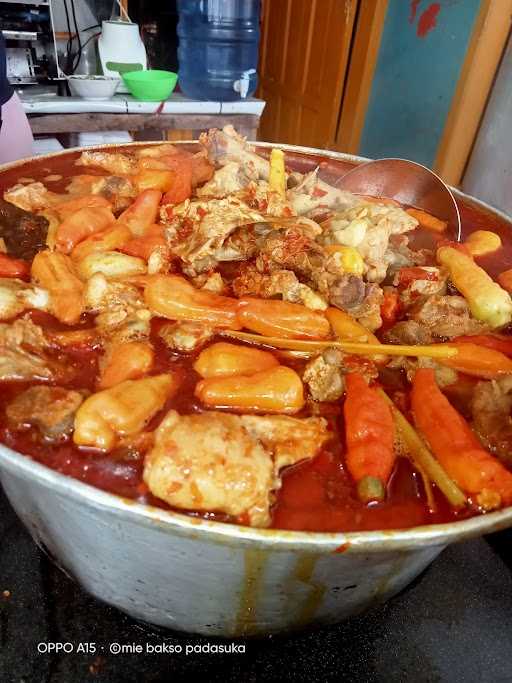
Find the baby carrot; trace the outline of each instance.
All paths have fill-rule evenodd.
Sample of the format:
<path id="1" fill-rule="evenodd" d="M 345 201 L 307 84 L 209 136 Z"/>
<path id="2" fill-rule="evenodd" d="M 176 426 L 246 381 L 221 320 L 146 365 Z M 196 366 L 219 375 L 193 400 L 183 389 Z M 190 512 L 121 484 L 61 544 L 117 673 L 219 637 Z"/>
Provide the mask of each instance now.
<path id="1" fill-rule="evenodd" d="M 493 456 L 483 449 L 478 439 L 465 420 L 453 407 L 437 386 L 433 369 L 418 369 L 415 374 L 411 396 L 411 403 L 415 424 L 428 442 L 434 454 L 447 473 L 458 485 L 466 493 L 475 495 L 478 503 L 485 507 L 497 507 L 501 504 L 507 505 L 512 503 L 512 474 Z"/>
<path id="2" fill-rule="evenodd" d="M 346 397 L 344 407 L 347 452 L 346 457 L 347 468 L 357 485 L 358 496 L 364 502 L 384 499 L 388 480 L 392 472 L 396 458 L 394 450 L 394 424 L 390 407 L 377 389 L 369 387 L 363 377 L 357 373 L 349 373 L 346 377 Z"/>

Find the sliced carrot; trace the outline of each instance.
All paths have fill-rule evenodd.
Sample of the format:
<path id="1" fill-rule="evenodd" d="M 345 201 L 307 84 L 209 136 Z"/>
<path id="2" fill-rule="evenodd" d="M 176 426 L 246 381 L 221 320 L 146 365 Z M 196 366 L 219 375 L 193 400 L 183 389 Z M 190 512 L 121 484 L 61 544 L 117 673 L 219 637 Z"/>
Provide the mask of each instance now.
<path id="1" fill-rule="evenodd" d="M 429 444 L 434 454 L 447 473 L 466 493 L 476 495 L 479 503 L 479 496 L 483 499 L 489 498 L 489 492 L 499 495 L 501 503 L 507 505 L 512 503 L 512 474 L 493 456 L 483 449 L 478 439 L 465 420 L 449 402 L 436 384 L 434 370 L 430 369 L 418 369 L 415 374 L 411 396 L 411 403 L 415 424 Z"/>
<path id="2" fill-rule="evenodd" d="M 349 373 L 346 377 L 346 397 L 344 407 L 347 452 L 346 457 L 347 468 L 357 484 L 358 495 L 363 502 L 370 502 L 370 500 L 383 500 L 385 496 L 386 486 L 395 464 L 396 456 L 394 450 L 394 425 L 392 413 L 388 404 L 377 389 L 369 387 L 361 374 Z"/>
<path id="3" fill-rule="evenodd" d="M 411 216 L 417 220 L 422 228 L 428 229 L 438 233 L 443 233 L 447 227 L 447 222 L 439 219 L 429 213 L 419 209 L 414 208 L 410 208 L 405 211 Z"/>

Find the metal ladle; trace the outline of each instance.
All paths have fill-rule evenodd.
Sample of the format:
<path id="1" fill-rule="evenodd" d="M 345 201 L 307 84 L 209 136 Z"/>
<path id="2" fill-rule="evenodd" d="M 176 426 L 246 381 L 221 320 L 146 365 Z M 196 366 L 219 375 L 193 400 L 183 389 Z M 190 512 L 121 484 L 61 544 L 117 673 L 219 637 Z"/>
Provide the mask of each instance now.
<path id="1" fill-rule="evenodd" d="M 456 240 L 461 242 L 461 224 L 459 210 L 454 196 L 449 188 L 436 174 L 426 167 L 413 161 L 396 158 L 386 158 L 367 162 L 357 166 L 338 179 L 334 183 L 337 188 L 349 191 L 355 194 L 368 195 L 393 199 L 400 203 L 424 210 L 438 218 L 447 222 L 450 229 Z"/>

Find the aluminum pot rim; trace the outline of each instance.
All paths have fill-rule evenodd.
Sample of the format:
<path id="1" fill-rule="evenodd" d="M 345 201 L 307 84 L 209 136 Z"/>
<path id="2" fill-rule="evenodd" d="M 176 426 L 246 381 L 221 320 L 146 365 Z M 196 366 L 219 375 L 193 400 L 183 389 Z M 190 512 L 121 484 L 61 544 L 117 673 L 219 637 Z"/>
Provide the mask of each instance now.
<path id="1" fill-rule="evenodd" d="M 286 551 L 297 549 L 310 552 L 369 553 L 396 550 L 405 551 L 424 546 L 443 545 L 504 529 L 512 525 L 512 507 L 463 520 L 440 524 L 426 525 L 394 530 L 337 532 L 294 531 L 274 529 L 261 529 L 203 519 L 175 511 L 158 508 L 118 496 L 59 472 L 5 446 L 0 443 L 0 475 L 4 471 L 27 480 L 33 480 L 63 495 L 84 503 L 153 528 L 157 525 L 169 533 L 173 531 L 194 535 L 226 543 L 241 542 Z M 34 161 L 41 161 L 77 152 L 138 146 L 159 145 L 162 141 L 138 142 L 77 147 L 15 161 L 0 165 L 0 175 L 4 172 Z M 362 163 L 370 159 L 345 153 L 287 144 L 255 142 L 256 147 L 266 148 L 278 147 L 287 151 L 355 163 Z M 456 196 L 495 214 L 512 225 L 512 219 L 504 213 L 486 203 L 450 186 Z M 174 144 L 197 144 L 196 140 L 172 142 Z"/>

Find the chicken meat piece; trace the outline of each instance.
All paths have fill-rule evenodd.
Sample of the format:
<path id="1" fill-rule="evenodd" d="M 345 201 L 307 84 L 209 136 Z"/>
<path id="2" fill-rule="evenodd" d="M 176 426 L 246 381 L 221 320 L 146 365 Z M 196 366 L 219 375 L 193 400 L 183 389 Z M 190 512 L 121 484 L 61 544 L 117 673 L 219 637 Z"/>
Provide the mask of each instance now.
<path id="1" fill-rule="evenodd" d="M 167 347 L 174 351 L 187 353 L 191 353 L 202 346 L 211 339 L 215 332 L 215 330 L 200 323 L 190 322 L 175 322 L 173 323 L 165 323 L 159 330 L 158 335 L 163 341 Z"/>
<path id="2" fill-rule="evenodd" d="M 326 245 L 340 245 L 354 247 L 359 252 L 365 263 L 365 277 L 370 282 L 381 282 L 386 276 L 390 262 L 388 248 L 391 235 L 406 233 L 415 229 L 419 223 L 402 209 L 391 205 L 362 201 L 356 205 L 337 213 L 322 224 L 324 231 L 319 241 Z"/>
<path id="3" fill-rule="evenodd" d="M 268 180 L 269 176 L 269 162 L 255 152 L 254 147 L 247 143 L 245 138 L 238 134 L 232 125 L 226 125 L 222 130 L 214 129 L 209 130 L 207 134 L 203 133 L 199 139 L 200 145 L 205 149 L 209 159 L 216 167 L 225 165 L 231 162 L 237 162 L 246 176 L 250 178 Z"/>
<path id="4" fill-rule="evenodd" d="M 373 361 L 369 358 L 363 361 L 353 356 L 348 355 L 336 348 L 328 348 L 319 355 L 308 362 L 303 373 L 303 381 L 308 385 L 310 396 L 314 401 L 325 402 L 333 402 L 339 400 L 345 391 L 345 375 L 350 372 L 356 371 L 362 374 L 370 381 L 378 376 L 378 371 Z"/>
<path id="5" fill-rule="evenodd" d="M 425 357 L 412 358 L 412 357 L 397 356 L 392 358 L 385 368 L 392 370 L 403 370 L 409 382 L 412 383 L 416 371 L 420 368 L 434 369 L 436 382 L 441 389 L 455 384 L 458 380 L 459 376 L 456 370 L 441 365 L 431 358 Z"/>
<path id="6" fill-rule="evenodd" d="M 44 311 L 48 310 L 50 306 L 50 298 L 49 294 L 45 289 L 29 284 L 17 279 L 5 278 L 0 278 L 0 320 L 9 320 L 19 315 L 28 309 L 36 309 Z"/>
<path id="7" fill-rule="evenodd" d="M 341 211 L 353 206 L 358 202 L 357 198 L 351 193 L 334 187 L 325 182 L 318 177 L 319 167 L 313 171 L 303 176 L 301 180 L 293 185 L 293 187 L 287 191 L 287 198 L 290 203 L 294 213 L 301 216 L 306 215 L 313 216 L 315 212 L 321 208 L 325 213 L 325 210 L 332 210 Z"/>
<path id="8" fill-rule="evenodd" d="M 177 255 L 188 267 L 192 266 L 196 274 L 212 269 L 212 263 L 216 264 L 216 253 L 222 246 L 227 237 L 240 226 L 255 223 L 263 220 L 261 214 L 251 209 L 240 200 L 235 197 L 230 197 L 223 199 L 216 199 L 208 201 L 186 201 L 174 208 L 170 220 L 164 211 L 163 218 L 168 221 L 166 233 L 169 245 L 173 254 Z"/>
<path id="9" fill-rule="evenodd" d="M 398 322 L 385 332 L 382 339 L 387 343 L 393 344 L 416 345 L 424 345 L 431 344 L 433 340 L 432 334 L 428 327 L 419 323 L 414 320 L 407 320 Z"/>
<path id="10" fill-rule="evenodd" d="M 145 458 L 143 477 L 153 495 L 164 500 L 173 507 L 182 509 L 221 512 L 233 517 L 246 518 L 252 527 L 268 527 L 271 521 L 270 509 L 273 492 L 280 487 L 279 469 L 304 459 L 314 457 L 328 437 L 325 421 L 320 418 L 298 419 L 278 416 L 274 417 L 239 416 L 213 411 L 195 415 L 181 416 L 176 411 L 170 411 L 155 432 L 155 445 Z"/>
<path id="11" fill-rule="evenodd" d="M 359 276 L 347 273 L 336 276 L 327 272 L 320 275 L 319 289 L 328 299 L 331 304 L 339 309 L 347 312 L 372 333 L 382 326 L 381 305 L 383 298 L 383 290 L 374 283 L 367 283 Z"/>
<path id="12" fill-rule="evenodd" d="M 146 310 L 143 296 L 136 286 L 120 281 L 109 280 L 101 273 L 96 273 L 87 281 L 84 293 L 84 298 L 86 310 L 97 315 L 96 324 L 101 327 L 115 327 L 134 317 L 142 310 Z"/>
<path id="13" fill-rule="evenodd" d="M 483 333 L 489 329 L 486 325 L 472 317 L 468 303 L 464 297 L 451 295 L 433 295 L 417 301 L 407 312 L 408 317 L 426 328 L 434 338 L 451 338 L 463 335 L 471 335 Z"/>
<path id="14" fill-rule="evenodd" d="M 201 198 L 223 198 L 231 194 L 238 192 L 251 182 L 259 180 L 254 167 L 245 167 L 236 161 L 231 161 L 215 171 L 213 177 L 201 187 L 197 189 L 197 196 Z"/>
<path id="15" fill-rule="evenodd" d="M 343 362 L 344 356 L 343 352 L 338 349 L 327 349 L 320 355 L 308 362 L 305 368 L 302 379 L 308 387 L 311 398 L 315 401 L 336 401 L 340 399 L 345 391 L 344 366 Z"/>
<path id="16" fill-rule="evenodd" d="M 96 194 L 102 196 L 112 203 L 112 209 L 116 214 L 128 208 L 138 193 L 136 188 L 129 178 L 113 175 L 107 176 L 97 177 L 91 186 L 91 194 Z"/>
<path id="17" fill-rule="evenodd" d="M 81 392 L 67 389 L 61 387 L 33 386 L 19 394 L 6 408 L 6 413 L 10 426 L 16 430 L 25 430 L 35 426 L 46 440 L 51 441 L 63 441 L 70 435 L 73 429 L 74 415 L 85 398 Z"/>
<path id="18" fill-rule="evenodd" d="M 426 280 L 420 277 L 413 279 L 406 287 L 401 286 L 401 274 L 399 270 L 394 277 L 393 284 L 399 288 L 400 294 L 400 301 L 403 307 L 407 308 L 417 302 L 419 298 L 435 295 L 445 295 L 447 286 L 448 274 L 445 269 L 434 267 L 419 267 L 415 269 L 420 274 L 424 271 Z"/>
<path id="19" fill-rule="evenodd" d="M 37 252 L 45 248 L 49 222 L 45 217 L 24 210 L 0 198 L 0 237 L 4 242 L 8 254 L 16 258 L 31 260 Z"/>
<path id="20" fill-rule="evenodd" d="M 75 163 L 76 165 L 89 167 L 90 166 L 101 168 L 114 175 L 131 175 L 137 173 L 137 161 L 135 157 L 120 153 L 112 153 L 100 151 L 84 151 Z"/>
<path id="21" fill-rule="evenodd" d="M 49 380 L 54 379 L 60 370 L 58 363 L 50 361 L 46 354 L 50 345 L 41 328 L 33 323 L 29 318 L 17 319 L 13 324 L 0 323 L 0 381 L 18 381 Z"/>
<path id="22" fill-rule="evenodd" d="M 388 249 L 386 251 L 385 257 L 389 264 L 388 272 L 393 272 L 403 267 L 424 266 L 435 264 L 435 254 L 431 249 L 423 248 L 416 250 L 411 249 L 408 245 L 409 241 L 408 234 L 394 234 L 390 236 Z"/>
<path id="23" fill-rule="evenodd" d="M 479 382 L 476 386 L 473 395 L 471 406 L 473 421 L 473 426 L 483 445 L 507 464 L 512 464 L 512 375 L 507 375 L 496 380 Z"/>
<path id="24" fill-rule="evenodd" d="M 253 296 L 261 298 L 271 298 L 280 297 L 285 301 L 289 301 L 293 303 L 299 303 L 313 310 L 325 310 L 328 306 L 327 301 L 310 287 L 300 282 L 293 271 L 287 270 L 278 270 L 268 274 L 263 274 L 259 272 L 254 264 L 245 264 L 239 275 L 232 282 L 233 291 L 238 298 Z"/>
<path id="25" fill-rule="evenodd" d="M 291 205 L 286 198 L 282 196 L 277 192 L 272 190 L 266 181 L 261 181 L 257 182 L 250 182 L 236 194 L 238 198 L 251 208 L 259 211 L 266 216 L 266 220 L 271 220 L 269 217 L 292 219 L 296 215 Z M 296 221 L 292 220 L 291 224 L 298 223 L 302 220 L 304 224 L 307 224 L 314 229 L 314 234 L 320 234 L 321 230 L 313 221 L 309 221 L 307 218 L 299 219 L 299 217 Z M 276 224 L 280 222 L 276 221 Z"/>
<path id="26" fill-rule="evenodd" d="M 62 196 L 50 191 L 40 182 L 34 182 L 25 185 L 18 184 L 5 191 L 3 196 L 4 200 L 12 204 L 22 210 L 36 213 L 49 208 L 62 201 Z"/>

